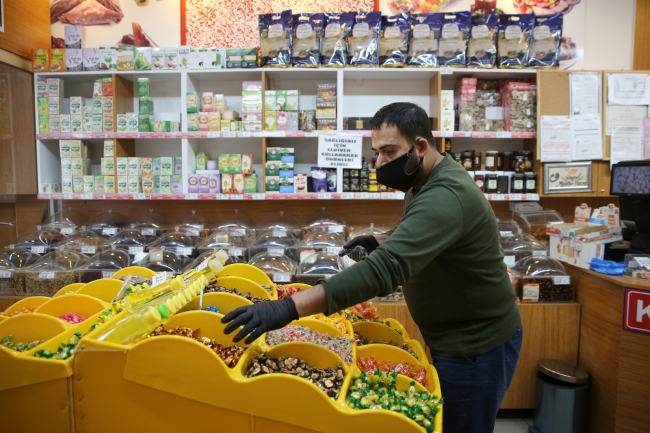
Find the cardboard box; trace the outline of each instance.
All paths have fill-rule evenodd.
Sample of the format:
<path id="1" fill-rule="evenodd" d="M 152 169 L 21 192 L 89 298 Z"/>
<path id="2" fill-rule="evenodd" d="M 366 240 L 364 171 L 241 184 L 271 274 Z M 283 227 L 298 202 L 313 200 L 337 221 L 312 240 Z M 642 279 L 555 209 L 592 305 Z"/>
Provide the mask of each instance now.
<path id="1" fill-rule="evenodd" d="M 210 175 L 208 174 L 199 174 L 198 177 L 199 193 L 209 193 L 210 191 Z"/>
<path id="2" fill-rule="evenodd" d="M 133 70 L 152 70 L 152 47 L 135 47 L 134 54 L 134 63 Z"/>
<path id="3" fill-rule="evenodd" d="M 257 175 L 255 174 L 248 174 L 250 175 L 245 175 L 244 180 L 244 192 L 247 193 L 256 193 L 257 191 Z"/>
<path id="4" fill-rule="evenodd" d="M 143 178 L 146 177 L 151 177 L 152 179 L 152 189 L 153 187 L 153 159 L 149 157 L 143 157 L 140 161 L 141 171 Z"/>
<path id="5" fill-rule="evenodd" d="M 337 123 L 336 119 L 317 119 L 317 130 L 336 130 L 336 123 Z"/>
<path id="6" fill-rule="evenodd" d="M 138 131 L 141 132 L 151 132 L 151 129 L 152 115 L 148 114 L 138 114 Z"/>
<path id="7" fill-rule="evenodd" d="M 143 176 L 142 179 L 142 192 L 145 193 L 154 193 L 154 180 L 152 176 Z"/>
<path id="8" fill-rule="evenodd" d="M 62 157 L 61 160 L 61 171 L 63 176 L 72 176 L 72 159 L 69 157 Z"/>
<path id="9" fill-rule="evenodd" d="M 99 48 L 85 48 L 82 50 L 83 64 L 83 71 L 100 71 L 101 60 L 100 58 L 101 54 Z"/>
<path id="10" fill-rule="evenodd" d="M 325 108 L 317 107 L 316 112 L 316 119 L 336 119 L 336 108 Z"/>
<path id="11" fill-rule="evenodd" d="M 188 46 L 179 46 L 177 50 L 177 63 L 179 68 L 184 69 L 188 69 L 189 67 L 189 59 L 190 47 Z"/>
<path id="12" fill-rule="evenodd" d="M 64 175 L 63 177 L 62 175 L 62 180 L 61 185 L 62 193 L 66 194 L 67 193 L 73 193 L 73 189 L 72 176 L 70 175 Z"/>
<path id="13" fill-rule="evenodd" d="M 127 160 L 127 175 L 131 177 L 138 176 L 142 176 L 142 171 L 140 158 L 138 157 L 128 157 Z"/>
<path id="14" fill-rule="evenodd" d="M 102 114 L 103 112 L 103 101 L 102 96 L 93 96 L 92 101 L 92 113 L 95 114 Z"/>
<path id="15" fill-rule="evenodd" d="M 129 162 L 127 157 L 120 157 L 116 158 L 116 174 L 118 177 L 123 176 L 127 176 L 128 174 L 128 170 Z"/>
<path id="16" fill-rule="evenodd" d="M 244 131 L 254 132 L 257 131 L 262 131 L 262 122 L 260 121 L 249 121 L 247 122 L 242 122 L 242 127 Z"/>
<path id="17" fill-rule="evenodd" d="M 231 120 L 222 120 L 221 123 L 221 131 L 224 132 L 229 132 L 230 130 L 231 124 Z"/>
<path id="18" fill-rule="evenodd" d="M 228 173 L 233 174 L 238 174 L 242 172 L 242 155 L 240 154 L 230 154 L 228 158 L 229 158 L 228 167 Z"/>
<path id="19" fill-rule="evenodd" d="M 285 111 L 277 111 L 276 114 L 276 130 L 282 130 L 284 131 L 288 130 L 288 113 Z"/>
<path id="20" fill-rule="evenodd" d="M 257 47 L 248 47 L 244 48 L 226 48 L 226 68 L 230 69 L 233 68 L 257 68 L 258 52 Z"/>
<path id="21" fill-rule="evenodd" d="M 154 176 L 154 194 L 159 194 L 161 193 L 161 189 L 160 176 Z"/>
<path id="22" fill-rule="evenodd" d="M 270 131 L 278 130 L 277 129 L 277 122 L 276 111 L 265 111 L 264 114 L 264 129 Z"/>
<path id="23" fill-rule="evenodd" d="M 188 177 L 188 193 L 199 193 L 198 176 L 197 174 L 189 174 Z"/>
<path id="24" fill-rule="evenodd" d="M 267 161 L 266 163 L 265 172 L 266 176 L 275 176 L 279 177 L 280 172 L 280 168 L 281 162 L 279 161 L 275 161 L 271 160 L 273 161 Z"/>
<path id="25" fill-rule="evenodd" d="M 213 92 L 202 92 L 201 97 L 201 112 L 208 112 L 206 113 L 212 112 L 215 110 L 214 103 L 214 96 Z"/>
<path id="26" fill-rule="evenodd" d="M 117 132 L 127 132 L 128 130 L 127 119 L 127 115 L 125 114 L 117 114 L 116 117 L 117 120 L 116 129 Z"/>
<path id="27" fill-rule="evenodd" d="M 442 113 L 454 113 L 454 90 L 441 90 L 441 107 Z"/>
<path id="28" fill-rule="evenodd" d="M 83 116 L 81 115 L 71 115 L 70 118 L 70 123 L 71 133 L 81 133 L 84 131 L 83 124 L 84 126 Z"/>
<path id="29" fill-rule="evenodd" d="M 252 174 L 253 159 L 253 155 L 251 154 L 243 154 L 241 159 L 241 170 L 242 174 L 248 175 Z"/>
<path id="30" fill-rule="evenodd" d="M 84 50 L 80 49 L 66 49 L 66 68 L 67 72 L 77 72 L 84 71 Z"/>
<path id="31" fill-rule="evenodd" d="M 71 157 L 70 150 L 70 141 L 68 140 L 60 140 L 59 143 L 60 157 L 63 158 L 69 158 Z"/>
<path id="32" fill-rule="evenodd" d="M 279 183 L 279 192 L 282 193 L 294 193 L 293 176 L 288 178 L 284 178 L 280 177 Z"/>
<path id="33" fill-rule="evenodd" d="M 146 77 L 139 77 L 137 80 L 137 89 L 138 97 L 141 98 L 149 98 L 150 96 L 150 79 Z"/>
<path id="34" fill-rule="evenodd" d="M 148 97 L 140 97 L 139 100 L 139 114 L 153 114 L 154 112 L 154 102 L 152 98 Z"/>
<path id="35" fill-rule="evenodd" d="M 49 98 L 47 97 L 38 97 L 37 100 L 37 115 L 42 116 L 49 116 Z"/>
<path id="36" fill-rule="evenodd" d="M 70 157 L 75 158 L 83 158 L 87 157 L 87 153 L 83 150 L 81 150 L 85 148 L 80 140 L 68 140 Z"/>
<path id="37" fill-rule="evenodd" d="M 84 35 L 85 37 L 84 27 L 80 25 L 64 25 L 64 44 L 65 48 L 81 49 L 83 47 Z"/>
<path id="38" fill-rule="evenodd" d="M 221 174 L 221 190 L 223 194 L 230 194 L 232 193 L 233 183 L 233 175 L 229 174 Z"/>
<path id="39" fill-rule="evenodd" d="M 47 78 L 48 94 L 48 98 L 64 98 L 64 81 L 60 79 L 54 78 Z"/>
<path id="40" fill-rule="evenodd" d="M 100 70 L 105 71 L 111 71 L 117 69 L 117 52 L 116 47 L 112 46 L 100 46 Z"/>
<path id="41" fill-rule="evenodd" d="M 586 242 L 575 240 L 573 244 L 573 251 L 574 257 L 567 262 L 584 269 L 589 269 L 589 264 L 593 258 L 604 259 L 605 245 L 617 241 L 622 240 L 622 236 L 616 236 L 609 239 L 591 242 Z"/>
<path id="42" fill-rule="evenodd" d="M 116 50 L 117 66 L 116 64 L 117 70 L 134 70 L 134 47 L 117 47 Z"/>
<path id="43" fill-rule="evenodd" d="M 171 176 L 165 175 L 167 176 L 165 176 L 160 175 L 160 193 L 163 194 L 171 194 Z"/>
<path id="44" fill-rule="evenodd" d="M 101 174 L 104 176 L 115 176 L 116 174 L 115 163 L 115 158 L 113 157 L 103 157 L 105 158 L 101 158 Z"/>
<path id="45" fill-rule="evenodd" d="M 49 97 L 48 100 L 48 114 L 51 115 L 57 115 L 62 114 L 64 105 L 63 98 L 55 97 Z"/>
<path id="46" fill-rule="evenodd" d="M 128 176 L 117 176 L 117 193 L 122 194 L 127 194 L 129 190 L 128 191 L 129 180 Z"/>
<path id="47" fill-rule="evenodd" d="M 86 193 L 91 193 L 91 194 L 95 192 L 95 177 L 91 175 L 86 175 L 84 176 L 83 177 L 83 192 Z"/>
<path id="48" fill-rule="evenodd" d="M 162 157 L 160 158 L 161 170 L 161 176 L 170 176 L 174 174 L 174 166 L 173 157 Z"/>
<path id="49" fill-rule="evenodd" d="M 73 193 L 79 194 L 83 193 L 84 185 L 84 177 L 82 176 L 72 176 L 72 185 Z"/>
<path id="50" fill-rule="evenodd" d="M 279 192 L 280 188 L 280 180 L 279 176 L 266 176 L 266 189 L 265 187 L 266 192 Z"/>
<path id="51" fill-rule="evenodd" d="M 199 117 L 198 113 L 188 113 L 187 116 L 188 121 L 188 125 L 187 128 L 188 132 L 198 132 L 199 130 Z"/>
<path id="52" fill-rule="evenodd" d="M 37 78 L 36 87 L 36 96 L 39 98 L 46 98 L 48 97 L 48 93 L 47 80 L 43 78 Z"/>
<path id="53" fill-rule="evenodd" d="M 181 194 L 183 193 L 182 180 L 182 175 L 175 175 L 171 176 L 171 193 L 174 194 Z"/>
<path id="54" fill-rule="evenodd" d="M 442 113 L 440 116 L 440 125 L 441 131 L 449 132 L 453 132 L 455 129 L 455 120 L 453 112 L 449 114 L 447 113 Z"/>
<path id="55" fill-rule="evenodd" d="M 102 118 L 103 132 L 115 132 L 115 126 L 114 124 L 113 115 L 103 115 Z"/>
<path id="56" fill-rule="evenodd" d="M 127 125 L 127 132 L 138 132 L 139 128 L 139 119 L 137 114 L 135 113 L 127 113 L 126 117 Z"/>
<path id="57" fill-rule="evenodd" d="M 174 175 L 182 175 L 183 166 L 182 163 L 182 157 L 174 157 Z"/>
<path id="58" fill-rule="evenodd" d="M 233 193 L 236 194 L 244 194 L 245 190 L 244 177 L 244 175 L 240 173 L 238 174 L 234 174 L 233 177 Z"/>
<path id="59" fill-rule="evenodd" d="M 156 157 L 152 158 L 152 169 L 154 178 L 159 177 L 161 174 L 161 158 L 159 157 Z"/>
<path id="60" fill-rule="evenodd" d="M 288 90 L 284 92 L 286 93 L 285 111 L 299 111 L 299 104 L 300 92 L 297 90 Z"/>
<path id="61" fill-rule="evenodd" d="M 201 131 L 209 131 L 210 126 L 209 121 L 209 113 L 205 112 L 199 112 L 198 115 L 198 130 Z"/>
<path id="62" fill-rule="evenodd" d="M 32 71 L 36 73 L 47 72 L 49 71 L 50 61 L 50 49 L 31 49 L 32 59 Z"/>
<path id="63" fill-rule="evenodd" d="M 307 193 L 308 190 L 307 185 L 307 175 L 303 173 L 304 174 L 295 174 L 294 177 L 294 192 L 297 193 Z"/>
<path id="64" fill-rule="evenodd" d="M 50 132 L 49 123 L 49 115 L 41 116 L 39 114 L 38 119 L 38 133 L 41 134 L 46 134 Z"/>
<path id="65" fill-rule="evenodd" d="M 209 124 L 209 131 L 220 131 L 221 125 L 221 114 L 218 112 L 211 112 L 208 114 Z"/>
<path id="66" fill-rule="evenodd" d="M 95 176 L 95 193 L 100 194 L 104 194 L 105 192 L 105 180 L 104 176 Z"/>
<path id="67" fill-rule="evenodd" d="M 130 194 L 142 193 L 141 182 L 141 177 L 137 176 L 128 176 L 127 179 L 128 185 L 127 187 L 129 195 Z"/>
<path id="68" fill-rule="evenodd" d="M 115 177 L 116 176 L 104 176 L 104 193 L 109 194 L 113 194 L 116 192 Z"/>
<path id="69" fill-rule="evenodd" d="M 178 47 L 165 47 L 164 50 L 164 69 L 177 69 L 179 65 L 178 60 Z"/>
<path id="70" fill-rule="evenodd" d="M 50 126 L 50 133 L 60 133 L 60 119 L 59 115 L 50 115 L 50 122 L 49 120 Z"/>
<path id="71" fill-rule="evenodd" d="M 84 99 L 83 97 L 72 96 L 74 97 L 70 97 L 70 114 L 73 115 L 83 115 Z"/>

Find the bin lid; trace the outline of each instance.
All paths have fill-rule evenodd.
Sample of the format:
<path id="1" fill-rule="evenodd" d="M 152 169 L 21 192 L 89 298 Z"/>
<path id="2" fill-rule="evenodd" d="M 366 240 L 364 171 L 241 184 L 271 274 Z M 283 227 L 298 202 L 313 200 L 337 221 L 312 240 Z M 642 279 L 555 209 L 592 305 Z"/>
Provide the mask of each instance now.
<path id="1" fill-rule="evenodd" d="M 561 361 L 549 359 L 543 359 L 539 361 L 538 368 L 539 372 L 558 380 L 569 383 L 578 384 L 582 384 L 588 382 L 589 374 L 583 369 Z"/>

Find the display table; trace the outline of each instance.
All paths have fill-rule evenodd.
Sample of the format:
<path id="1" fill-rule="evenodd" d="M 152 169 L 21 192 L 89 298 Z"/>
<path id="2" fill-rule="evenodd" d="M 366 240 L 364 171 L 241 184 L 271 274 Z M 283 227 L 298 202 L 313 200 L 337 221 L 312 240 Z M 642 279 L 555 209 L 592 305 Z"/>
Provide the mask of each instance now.
<path id="1" fill-rule="evenodd" d="M 650 289 L 650 283 L 627 277 L 613 277 L 565 264 L 566 269 L 572 277 L 576 289 L 576 299 L 582 307 L 582 316 L 580 327 L 578 366 L 585 369 L 592 375 L 589 395 L 588 420 L 588 431 L 592 433 L 648 432 L 650 428 L 650 412 L 647 405 L 650 400 L 650 335 L 629 331 L 622 329 L 624 308 L 624 287 Z"/>

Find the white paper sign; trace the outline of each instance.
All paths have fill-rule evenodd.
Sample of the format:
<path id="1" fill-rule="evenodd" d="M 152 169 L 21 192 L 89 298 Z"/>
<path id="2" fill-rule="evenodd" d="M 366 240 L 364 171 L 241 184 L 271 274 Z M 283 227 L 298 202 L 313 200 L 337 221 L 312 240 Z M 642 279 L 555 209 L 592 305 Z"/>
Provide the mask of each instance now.
<path id="1" fill-rule="evenodd" d="M 643 270 L 650 270 L 650 258 L 646 257 L 633 257 L 633 258 Z"/>
<path id="2" fill-rule="evenodd" d="M 602 159 L 603 155 L 602 146 L 602 122 L 600 114 L 583 114 L 572 116 L 571 129 L 571 147 L 572 159 L 576 161 Z"/>
<path id="3" fill-rule="evenodd" d="M 571 116 L 541 116 L 541 162 L 571 162 Z"/>
<path id="4" fill-rule="evenodd" d="M 624 74 L 610 73 L 608 76 L 608 105 L 650 105 L 650 74 Z"/>
<path id="5" fill-rule="evenodd" d="M 355 168 L 360 169 L 362 165 L 362 136 L 356 136 L 348 135 L 344 136 L 336 135 L 320 135 L 318 139 L 318 167 L 343 168 Z"/>
<path id="6" fill-rule="evenodd" d="M 152 284 L 151 287 L 154 287 L 166 281 L 167 277 L 166 272 L 162 272 L 153 276 L 152 280 Z"/>
<path id="7" fill-rule="evenodd" d="M 613 126 L 612 131 L 610 148 L 610 164 L 615 164 L 621 161 L 636 160 L 643 159 L 644 155 L 643 138 L 643 132 L 641 127 L 621 127 Z"/>
<path id="8" fill-rule="evenodd" d="M 615 105 L 607 107 L 606 128 L 606 135 L 611 136 L 611 126 L 629 126 L 638 127 L 643 125 L 643 119 L 647 117 L 648 113 L 648 107 L 644 106 L 626 106 Z"/>
<path id="9" fill-rule="evenodd" d="M 601 77 L 600 73 L 594 72 L 572 72 L 570 75 L 570 93 L 571 115 L 601 114 L 600 106 L 601 98 Z"/>

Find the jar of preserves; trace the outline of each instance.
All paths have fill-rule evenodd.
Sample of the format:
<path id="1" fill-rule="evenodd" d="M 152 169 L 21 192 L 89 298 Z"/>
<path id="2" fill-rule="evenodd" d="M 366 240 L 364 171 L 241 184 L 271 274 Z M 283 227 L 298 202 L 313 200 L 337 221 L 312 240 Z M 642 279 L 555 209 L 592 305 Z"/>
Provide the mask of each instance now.
<path id="1" fill-rule="evenodd" d="M 537 179 L 537 174 L 532 172 L 528 172 L 530 173 L 525 173 L 525 183 L 524 190 L 525 188 L 525 193 L 536 193 L 537 191 L 537 187 L 536 183 Z"/>
<path id="2" fill-rule="evenodd" d="M 480 152 L 474 152 L 473 163 L 473 170 L 478 171 L 480 171 L 482 167 L 482 153 Z"/>
<path id="3" fill-rule="evenodd" d="M 514 169 L 515 173 L 524 173 L 526 170 L 526 166 L 525 159 L 523 155 L 518 155 L 514 157 Z"/>
<path id="4" fill-rule="evenodd" d="M 490 193 L 496 193 L 498 189 L 498 176 L 495 174 L 490 173 L 485 175 L 485 192 Z"/>
<path id="5" fill-rule="evenodd" d="M 497 151 L 488 151 L 486 152 L 485 163 L 485 170 L 488 171 L 497 171 L 498 169 L 498 160 L 499 152 Z"/>
<path id="6" fill-rule="evenodd" d="M 499 194 L 508 194 L 509 192 L 509 177 L 507 176 L 498 176 L 497 181 L 497 191 L 495 191 Z"/>
<path id="7" fill-rule="evenodd" d="M 462 154 L 459 152 L 453 152 L 455 153 L 451 153 L 451 155 L 454 160 L 462 165 Z"/>
<path id="8" fill-rule="evenodd" d="M 481 191 L 481 192 L 485 192 L 485 175 L 475 175 L 474 178 L 474 180 L 477 185 Z"/>
<path id="9" fill-rule="evenodd" d="M 473 152 L 471 151 L 464 151 L 462 157 L 462 164 L 467 171 L 472 171 L 473 169 Z"/>
<path id="10" fill-rule="evenodd" d="M 499 165 L 499 170 L 504 171 L 514 171 L 514 152 L 512 151 L 505 151 L 501 153 L 501 162 Z"/>
<path id="11" fill-rule="evenodd" d="M 510 188 L 511 193 L 519 193 L 519 194 L 524 192 L 525 188 L 524 174 L 520 173 L 515 173 L 515 174 L 511 176 L 511 190 Z"/>
<path id="12" fill-rule="evenodd" d="M 525 167 L 525 171 L 528 172 L 532 172 L 533 156 L 533 152 L 530 150 L 523 150 L 519 152 L 519 156 L 520 155 L 524 157 Z"/>

